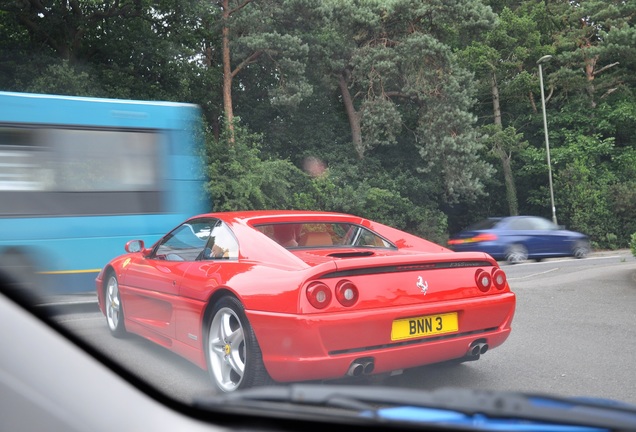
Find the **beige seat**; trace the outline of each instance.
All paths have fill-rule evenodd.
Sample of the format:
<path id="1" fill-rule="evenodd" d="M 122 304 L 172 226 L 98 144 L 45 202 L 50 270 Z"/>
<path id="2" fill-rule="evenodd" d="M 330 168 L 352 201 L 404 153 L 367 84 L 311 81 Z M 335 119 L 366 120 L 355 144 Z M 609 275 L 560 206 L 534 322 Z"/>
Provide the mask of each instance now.
<path id="1" fill-rule="evenodd" d="M 331 236 L 326 232 L 308 232 L 300 236 L 299 242 L 299 246 L 327 246 L 334 245 Z"/>

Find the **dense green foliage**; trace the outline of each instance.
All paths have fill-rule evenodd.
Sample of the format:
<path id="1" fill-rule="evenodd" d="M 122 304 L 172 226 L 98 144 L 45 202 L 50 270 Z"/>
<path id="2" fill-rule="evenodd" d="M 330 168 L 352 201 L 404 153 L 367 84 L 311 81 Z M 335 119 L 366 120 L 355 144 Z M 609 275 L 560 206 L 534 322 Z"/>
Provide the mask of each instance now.
<path id="1" fill-rule="evenodd" d="M 0 1 L 0 90 L 191 102 L 201 105 L 208 123 L 206 154 L 208 186 L 215 210 L 275 208 L 333 210 L 363 215 L 438 241 L 482 217 L 519 213 L 552 217 L 537 59 L 550 54 L 553 59 L 542 64 L 556 211 L 559 224 L 590 234 L 596 247 L 615 248 L 633 245 L 632 233 L 636 232 L 636 124 L 636 1 L 494 0 L 228 0 L 230 19 L 222 20 L 223 1 L 177 0 L 64 1 L 60 0 Z M 233 80 L 234 136 L 230 138 L 223 110 L 223 29 L 228 31 Z"/>

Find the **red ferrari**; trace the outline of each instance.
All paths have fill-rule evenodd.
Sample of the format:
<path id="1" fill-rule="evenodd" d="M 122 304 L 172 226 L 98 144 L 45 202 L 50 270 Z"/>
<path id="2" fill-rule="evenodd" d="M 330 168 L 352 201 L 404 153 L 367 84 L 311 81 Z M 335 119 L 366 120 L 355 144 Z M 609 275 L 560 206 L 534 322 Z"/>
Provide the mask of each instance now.
<path id="1" fill-rule="evenodd" d="M 300 211 L 252 211 L 203 214 L 186 220 L 149 248 L 140 239 L 127 242 L 126 253 L 109 262 L 96 279 L 97 296 L 111 333 L 117 337 L 127 332 L 136 333 L 183 356 L 210 373 L 212 381 L 223 393 L 266 383 L 329 379 L 391 372 L 449 360 L 474 361 L 487 351 L 502 344 L 509 337 L 516 299 L 496 261 L 484 252 L 456 252 L 407 233 L 361 217 L 336 213 Z"/>

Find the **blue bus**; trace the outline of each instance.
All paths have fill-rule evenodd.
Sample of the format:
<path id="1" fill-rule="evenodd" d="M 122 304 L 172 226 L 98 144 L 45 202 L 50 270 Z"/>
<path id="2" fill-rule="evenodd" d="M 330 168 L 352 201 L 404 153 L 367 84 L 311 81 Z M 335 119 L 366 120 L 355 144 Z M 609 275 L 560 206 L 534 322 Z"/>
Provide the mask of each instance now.
<path id="1" fill-rule="evenodd" d="M 210 203 L 204 191 L 205 178 L 202 160 L 203 133 L 200 108 L 193 104 L 106 99 L 5 92 L 0 93 L 0 269 L 20 280 L 27 280 L 39 294 L 62 294 L 93 291 L 96 274 L 108 260 L 124 252 L 124 242 L 133 238 L 152 243 L 187 217 L 210 210 Z"/>

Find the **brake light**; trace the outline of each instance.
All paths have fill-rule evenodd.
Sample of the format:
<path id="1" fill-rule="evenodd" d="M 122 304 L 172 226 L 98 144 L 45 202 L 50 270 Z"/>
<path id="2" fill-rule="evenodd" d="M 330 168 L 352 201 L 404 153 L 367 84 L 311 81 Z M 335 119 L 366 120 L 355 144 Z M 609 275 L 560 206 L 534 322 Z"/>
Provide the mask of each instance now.
<path id="1" fill-rule="evenodd" d="M 498 239 L 498 235 L 491 233 L 483 233 L 473 237 L 461 239 L 453 239 L 448 241 L 448 245 L 455 245 L 469 243 L 477 243 L 481 242 L 494 241 Z"/>
<path id="2" fill-rule="evenodd" d="M 477 236 L 472 239 L 475 242 L 477 242 L 494 241 L 498 239 L 498 235 L 490 233 L 485 233 Z"/>
<path id="3" fill-rule="evenodd" d="M 504 271 L 499 268 L 493 268 L 492 277 L 493 283 L 496 288 L 500 290 L 504 289 L 506 285 L 507 279 Z"/>
<path id="4" fill-rule="evenodd" d="M 475 274 L 475 279 L 477 286 L 482 292 L 486 292 L 490 289 L 492 282 L 492 276 L 487 272 L 482 269 L 478 269 Z"/>
<path id="5" fill-rule="evenodd" d="M 357 287 L 351 282 L 347 280 L 342 280 L 344 281 L 340 281 L 336 287 L 335 294 L 338 302 L 344 306 L 349 307 L 354 305 L 357 301 L 359 297 L 359 293 Z"/>
<path id="6" fill-rule="evenodd" d="M 332 295 L 331 291 L 328 286 L 323 283 L 319 282 L 314 282 L 307 288 L 306 292 L 307 298 L 310 304 L 317 309 L 323 309 L 328 306 L 331 301 Z"/>

